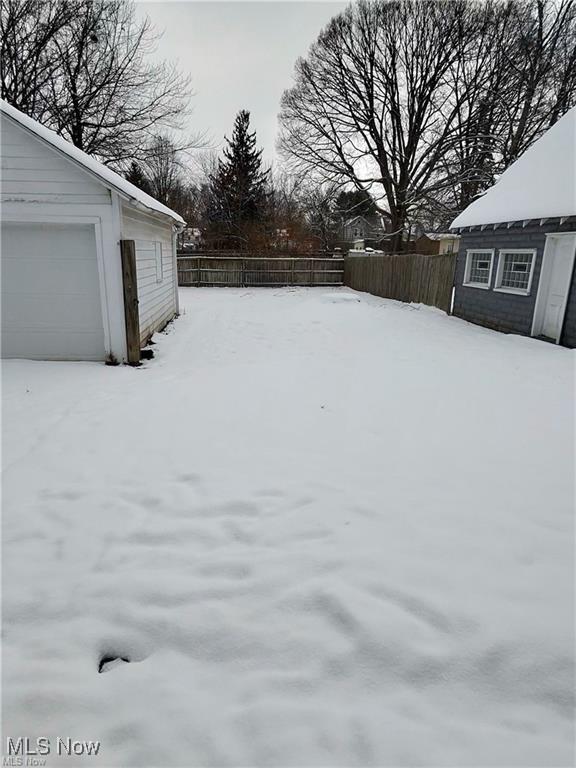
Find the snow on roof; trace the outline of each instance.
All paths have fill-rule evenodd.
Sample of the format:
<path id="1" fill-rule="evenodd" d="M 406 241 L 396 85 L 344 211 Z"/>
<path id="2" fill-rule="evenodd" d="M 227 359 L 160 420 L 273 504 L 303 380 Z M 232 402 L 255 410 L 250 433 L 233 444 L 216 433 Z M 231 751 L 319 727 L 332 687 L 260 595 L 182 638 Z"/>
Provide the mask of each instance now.
<path id="1" fill-rule="evenodd" d="M 367 216 L 363 215 L 357 215 L 344 221 L 344 226 L 348 226 L 357 221 L 360 220 L 364 221 L 367 225 L 375 229 L 383 228 L 382 217 L 378 216 L 370 215 Z"/>
<path id="2" fill-rule="evenodd" d="M 426 232 L 425 235 L 428 239 L 435 241 L 439 241 L 443 239 L 452 239 L 459 238 L 459 235 L 452 233 L 434 233 Z"/>
<path id="3" fill-rule="evenodd" d="M 543 218 L 576 216 L 576 107 L 573 107 L 500 176 L 499 180 L 481 197 L 469 205 L 452 223 L 452 228 Z"/>
<path id="4" fill-rule="evenodd" d="M 345 225 L 349 225 L 358 220 L 362 220 L 366 222 L 367 223 L 369 223 L 365 216 L 361 215 L 357 215 L 353 217 L 348 219 L 344 222 Z"/>
<path id="5" fill-rule="evenodd" d="M 155 212 L 161 213 L 169 217 L 178 223 L 185 224 L 184 220 L 180 215 L 141 190 L 137 187 L 103 164 L 54 132 L 0 99 L 0 111 L 81 166 L 94 175 L 106 186 L 115 190 L 132 202 L 136 202 Z"/>

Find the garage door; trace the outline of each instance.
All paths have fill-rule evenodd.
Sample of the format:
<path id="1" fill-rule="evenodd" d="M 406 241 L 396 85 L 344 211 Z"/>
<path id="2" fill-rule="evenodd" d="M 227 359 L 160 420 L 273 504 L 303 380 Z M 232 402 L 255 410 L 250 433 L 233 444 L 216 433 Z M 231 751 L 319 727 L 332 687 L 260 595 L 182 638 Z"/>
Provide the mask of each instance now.
<path id="1" fill-rule="evenodd" d="M 94 227 L 90 225 L 10 223 L 2 222 L 1 283 L 2 357 L 39 359 L 104 360 L 104 339 Z"/>

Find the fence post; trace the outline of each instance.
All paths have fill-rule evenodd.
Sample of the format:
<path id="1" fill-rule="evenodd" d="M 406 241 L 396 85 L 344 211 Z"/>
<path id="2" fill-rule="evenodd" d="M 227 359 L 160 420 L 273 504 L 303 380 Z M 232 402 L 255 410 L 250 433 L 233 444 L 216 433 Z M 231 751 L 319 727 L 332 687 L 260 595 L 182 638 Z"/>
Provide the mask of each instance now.
<path id="1" fill-rule="evenodd" d="M 127 362 L 132 365 L 138 365 L 140 361 L 140 339 L 136 261 L 135 244 L 134 240 L 121 240 L 120 244 L 122 268 L 124 301 L 127 355 Z"/>

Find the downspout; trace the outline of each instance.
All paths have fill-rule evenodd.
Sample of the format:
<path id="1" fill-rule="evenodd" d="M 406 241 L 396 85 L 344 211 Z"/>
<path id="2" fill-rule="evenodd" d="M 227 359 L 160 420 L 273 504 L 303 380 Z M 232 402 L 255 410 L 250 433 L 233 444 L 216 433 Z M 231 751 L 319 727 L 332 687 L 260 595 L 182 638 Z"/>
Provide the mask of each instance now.
<path id="1" fill-rule="evenodd" d="M 174 288 L 175 298 L 176 315 L 180 315 L 179 308 L 178 276 L 177 251 L 177 236 L 184 230 L 186 225 L 182 223 L 173 223 L 173 230 L 172 244 L 173 250 L 173 268 L 175 276 Z"/>

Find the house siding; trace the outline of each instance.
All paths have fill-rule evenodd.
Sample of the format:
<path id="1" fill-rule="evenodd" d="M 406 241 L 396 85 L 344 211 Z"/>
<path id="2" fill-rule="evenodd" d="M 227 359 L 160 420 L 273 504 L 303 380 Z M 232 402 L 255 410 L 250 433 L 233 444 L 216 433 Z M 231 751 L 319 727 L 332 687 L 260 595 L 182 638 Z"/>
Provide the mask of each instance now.
<path id="1" fill-rule="evenodd" d="M 576 226 L 574 220 L 561 225 L 557 222 L 531 223 L 524 227 L 520 223 L 508 228 L 502 226 L 495 229 L 489 227 L 482 231 L 478 229 L 468 232 L 462 232 L 457 259 L 455 279 L 454 315 L 471 322 L 500 331 L 530 336 L 531 332 L 535 305 L 547 234 L 557 232 L 573 232 Z M 500 248 L 535 248 L 536 257 L 530 295 L 524 296 L 494 291 Z M 482 249 L 494 249 L 494 258 L 490 290 L 463 286 L 467 249 Z M 565 346 L 576 347 L 576 293 L 573 274 L 561 342 Z"/>
<path id="2" fill-rule="evenodd" d="M 94 180 L 84 171 L 57 151 L 2 113 L 0 138 L 1 156 L 1 199 L 3 204 L 16 202 L 65 204 L 76 205 L 111 205 L 110 192 L 100 183 Z"/>
<path id="3" fill-rule="evenodd" d="M 342 241 L 350 242 L 355 240 L 368 239 L 377 239 L 382 238 L 385 234 L 384 229 L 375 222 L 369 220 L 362 216 L 358 216 L 342 223 L 341 235 Z"/>
<path id="4" fill-rule="evenodd" d="M 122 205 L 122 238 L 135 240 L 137 280 L 139 307 L 140 345 L 145 345 L 154 332 L 162 329 L 177 313 L 176 298 L 174 284 L 175 277 L 173 247 L 173 234 L 172 225 L 161 221 L 152 216 Z M 161 280 L 158 282 L 159 272 L 157 268 L 157 243 L 161 248 Z"/>

